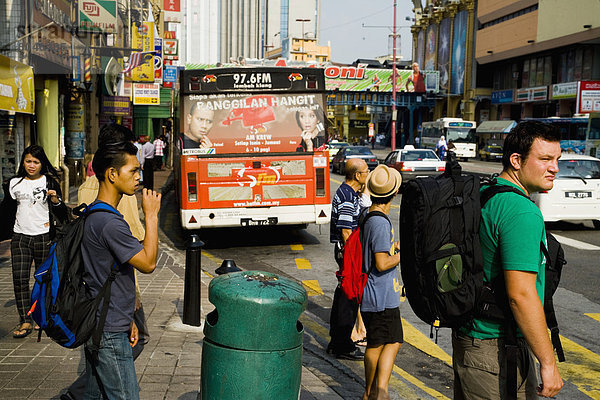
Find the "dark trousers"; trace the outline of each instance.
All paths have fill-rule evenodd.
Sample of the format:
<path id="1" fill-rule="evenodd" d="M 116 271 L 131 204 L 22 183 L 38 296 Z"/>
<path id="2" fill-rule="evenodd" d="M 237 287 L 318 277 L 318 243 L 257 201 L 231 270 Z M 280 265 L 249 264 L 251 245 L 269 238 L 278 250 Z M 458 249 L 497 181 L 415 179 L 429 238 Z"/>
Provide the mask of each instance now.
<path id="1" fill-rule="evenodd" d="M 330 332 L 331 340 L 328 346 L 328 350 L 336 354 L 347 353 L 355 351 L 356 346 L 350 337 L 356 321 L 358 310 L 358 305 L 348 299 L 339 286 L 335 290 L 330 316 Z M 340 268 L 343 266 L 342 251 L 341 246 L 336 244 L 334 251 L 334 256 Z"/>
<path id="2" fill-rule="evenodd" d="M 137 344 L 133 347 L 132 351 L 133 359 L 136 360 L 143 350 L 145 345 L 149 339 L 149 335 L 146 323 L 143 307 L 140 307 L 140 309 L 134 313 L 134 319 L 139 331 L 139 339 Z M 74 400 L 84 399 L 87 385 L 87 376 L 85 370 L 72 385 L 68 388 L 68 392 Z"/>
<path id="3" fill-rule="evenodd" d="M 163 161 L 163 156 L 161 155 L 155 155 L 154 160 L 154 166 L 156 170 L 160 170 L 162 169 Z"/>
<path id="4" fill-rule="evenodd" d="M 154 180 L 154 158 L 146 158 L 144 163 L 143 176 L 144 187 L 153 190 Z"/>
<path id="5" fill-rule="evenodd" d="M 352 352 L 357 348 L 351 338 L 351 334 L 356 321 L 358 309 L 358 304 L 348 300 L 346 296 L 343 292 L 340 287 L 337 287 L 334 294 L 330 317 L 330 332 L 331 340 L 327 349 L 336 354 Z"/>
<path id="6" fill-rule="evenodd" d="M 27 316 L 30 306 L 30 279 L 32 263 L 38 268 L 43 262 L 47 258 L 50 246 L 50 237 L 49 233 L 33 236 L 16 233 L 14 233 L 11 242 L 11 253 L 13 284 L 17 308 L 20 319 L 20 323 L 32 323 L 32 316 Z"/>

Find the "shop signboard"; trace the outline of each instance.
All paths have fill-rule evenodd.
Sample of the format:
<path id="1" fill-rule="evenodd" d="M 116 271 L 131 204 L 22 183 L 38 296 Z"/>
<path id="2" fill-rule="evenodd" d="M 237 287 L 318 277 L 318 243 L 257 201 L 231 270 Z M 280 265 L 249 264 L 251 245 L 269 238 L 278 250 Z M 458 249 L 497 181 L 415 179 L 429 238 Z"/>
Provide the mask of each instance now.
<path id="1" fill-rule="evenodd" d="M 517 89 L 515 97 L 515 102 L 526 102 L 531 101 L 531 91 L 527 88 L 523 88 L 521 89 Z"/>
<path id="2" fill-rule="evenodd" d="M 514 95 L 513 90 L 503 90 L 499 91 L 493 91 L 491 95 L 491 103 L 494 104 L 512 103 L 513 101 L 513 97 Z"/>
<path id="3" fill-rule="evenodd" d="M 177 66 L 171 65 L 165 65 L 164 68 L 164 82 L 168 82 L 175 83 L 177 80 Z"/>
<path id="4" fill-rule="evenodd" d="M 163 79 L 163 39 L 157 36 L 155 39 L 154 52 L 155 50 L 154 59 L 154 73 L 155 83 L 162 83 Z"/>
<path id="5" fill-rule="evenodd" d="M 392 69 L 374 69 L 366 68 L 333 66 L 325 66 L 325 83 L 328 91 L 338 90 L 341 91 L 359 91 L 392 92 Z M 409 70 L 396 70 L 396 92 L 402 92 L 413 91 L 415 87 L 411 84 L 407 85 L 408 79 L 413 72 Z M 426 89 L 429 92 L 437 92 L 439 88 L 439 71 L 422 71 L 425 77 Z"/>
<path id="6" fill-rule="evenodd" d="M 133 83 L 133 105 L 160 105 L 160 84 L 152 83 L 153 84 L 137 83 Z"/>
<path id="7" fill-rule="evenodd" d="M 175 12 L 179 12 L 181 11 L 180 0 L 163 0 L 163 10 L 166 11 Z"/>
<path id="8" fill-rule="evenodd" d="M 134 22 L 132 28 L 132 45 L 134 49 L 140 49 L 144 52 L 153 52 L 155 48 L 154 31 L 154 22 Z M 143 63 L 131 71 L 131 80 L 135 82 L 154 82 L 155 78 L 154 65 L 154 57 L 150 54 L 144 58 Z"/>
<path id="9" fill-rule="evenodd" d="M 0 110 L 5 110 L 9 111 L 33 114 L 35 102 L 33 69 L 29 66 L 18 62 L 0 54 Z"/>
<path id="10" fill-rule="evenodd" d="M 577 82 L 569 82 L 567 83 L 561 83 L 552 85 L 551 96 L 552 100 L 562 99 L 577 98 Z"/>
<path id="11" fill-rule="evenodd" d="M 583 113 L 600 112 L 600 81 L 578 81 L 577 96 L 577 103 L 576 107 L 577 113 Z"/>
<path id="12" fill-rule="evenodd" d="M 517 89 L 515 98 L 515 102 L 521 102 L 542 101 L 547 100 L 548 96 L 548 86 L 540 86 L 538 87 Z"/>
<path id="13" fill-rule="evenodd" d="M 41 29 L 36 35 L 32 35 L 31 53 L 36 55 L 46 60 L 70 70 L 72 69 L 71 56 L 72 55 L 71 51 L 70 34 L 56 34 L 56 29 Z M 48 71 L 43 72 L 48 73 Z"/>
<path id="14" fill-rule="evenodd" d="M 531 97 L 533 101 L 543 101 L 547 100 L 548 96 L 548 86 L 542 86 L 538 87 L 530 88 L 531 93 Z"/>
<path id="15" fill-rule="evenodd" d="M 178 55 L 178 40 L 176 39 L 163 39 L 164 48 L 163 50 L 165 58 L 171 60 L 176 60 L 179 58 Z"/>
<path id="16" fill-rule="evenodd" d="M 118 116 L 126 116 L 130 115 L 131 108 L 130 103 L 130 98 L 123 96 L 103 96 L 101 104 L 101 112 L 103 115 Z"/>
<path id="17" fill-rule="evenodd" d="M 105 33 L 117 33 L 117 4 L 116 0 L 79 0 L 79 29 L 83 31 L 89 31 Z"/>
<path id="18" fill-rule="evenodd" d="M 71 103 L 67 108 L 65 125 L 66 129 L 65 136 L 65 145 L 67 158 L 74 159 L 84 159 L 85 141 L 85 108 L 84 104 L 78 103 Z"/>

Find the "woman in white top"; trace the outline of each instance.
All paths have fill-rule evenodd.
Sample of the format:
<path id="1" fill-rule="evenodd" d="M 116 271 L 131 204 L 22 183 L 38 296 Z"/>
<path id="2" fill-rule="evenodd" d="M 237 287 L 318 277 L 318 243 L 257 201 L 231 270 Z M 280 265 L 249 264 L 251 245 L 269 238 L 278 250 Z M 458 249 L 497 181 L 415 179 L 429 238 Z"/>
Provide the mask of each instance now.
<path id="1" fill-rule="evenodd" d="M 3 185 L 5 195 L 0 210 L 3 223 L 0 241 L 11 237 L 11 251 L 13 282 L 17 308 L 20 319 L 20 323 L 13 333 L 13 338 L 24 338 L 32 332 L 33 326 L 31 317 L 27 315 L 30 305 L 30 290 L 29 283 L 32 261 L 38 268 L 48 255 L 51 241 L 55 233 L 55 219 L 64 222 L 68 220 L 68 210 L 62 199 L 56 171 L 50 163 L 42 147 L 35 144 L 26 148 L 23 153 L 17 174 Z"/>

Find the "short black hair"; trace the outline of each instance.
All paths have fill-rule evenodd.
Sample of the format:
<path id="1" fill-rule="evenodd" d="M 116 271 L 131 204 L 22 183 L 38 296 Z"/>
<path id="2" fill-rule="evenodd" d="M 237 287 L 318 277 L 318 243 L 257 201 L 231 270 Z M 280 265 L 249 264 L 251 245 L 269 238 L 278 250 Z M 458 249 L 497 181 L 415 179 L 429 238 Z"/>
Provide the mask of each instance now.
<path id="1" fill-rule="evenodd" d="M 385 197 L 380 197 L 370 196 L 373 205 L 374 204 L 386 204 L 392 201 L 395 196 L 396 196 L 397 192 Z"/>
<path id="2" fill-rule="evenodd" d="M 131 155 L 135 156 L 137 152 L 136 146 L 128 141 L 120 142 L 108 144 L 99 148 L 94 155 L 92 166 L 94 172 L 99 182 L 104 181 L 106 170 L 112 167 L 119 171 L 126 163 L 126 155 Z"/>
<path id="3" fill-rule="evenodd" d="M 110 123 L 103 126 L 100 130 L 98 138 L 98 146 L 99 148 L 112 143 L 127 142 L 134 142 L 136 138 L 134 134 L 131 130 L 124 126 L 119 124 L 114 123 Z"/>
<path id="4" fill-rule="evenodd" d="M 552 124 L 544 123 L 537 121 L 524 121 L 517 124 L 510 132 L 504 141 L 502 162 L 504 170 L 508 170 L 511 166 L 510 160 L 510 156 L 515 153 L 520 154 L 525 161 L 527 159 L 533 143 L 537 138 L 550 142 L 560 142 L 560 132 L 557 127 Z"/>

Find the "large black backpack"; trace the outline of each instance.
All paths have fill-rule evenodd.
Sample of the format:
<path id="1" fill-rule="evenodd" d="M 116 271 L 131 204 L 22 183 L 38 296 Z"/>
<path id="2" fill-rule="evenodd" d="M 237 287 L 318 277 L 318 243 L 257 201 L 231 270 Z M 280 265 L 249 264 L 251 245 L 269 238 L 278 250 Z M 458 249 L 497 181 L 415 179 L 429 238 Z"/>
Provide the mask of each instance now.
<path id="1" fill-rule="evenodd" d="M 460 326 L 472 319 L 477 303 L 478 294 L 483 286 L 483 272 L 479 238 L 480 212 L 479 194 L 480 186 L 479 178 L 473 175 L 463 175 L 457 162 L 448 161 L 445 173 L 435 177 L 418 178 L 408 182 L 402 193 L 400 217 L 401 271 L 406 296 L 415 314 L 433 328 Z"/>
<path id="2" fill-rule="evenodd" d="M 63 234 L 55 240 L 51 247 L 48 257 L 34 273 L 35 280 L 31 298 L 31 309 L 29 313 L 40 327 L 40 335 L 43 330 L 49 337 L 62 346 L 68 348 L 75 348 L 83 344 L 93 335 L 93 342 L 92 351 L 98 350 L 102 332 L 108 309 L 112 283 L 115 279 L 118 268 L 115 263 L 107 280 L 96 297 L 91 297 L 83 277 L 84 269 L 81 251 L 81 242 L 83 237 L 86 218 L 94 212 L 110 212 L 119 214 L 114 208 L 105 203 L 100 202 L 87 207 L 84 203 L 73 212 L 79 217 L 66 226 Z M 97 322 L 96 315 L 102 301 L 102 312 Z"/>

